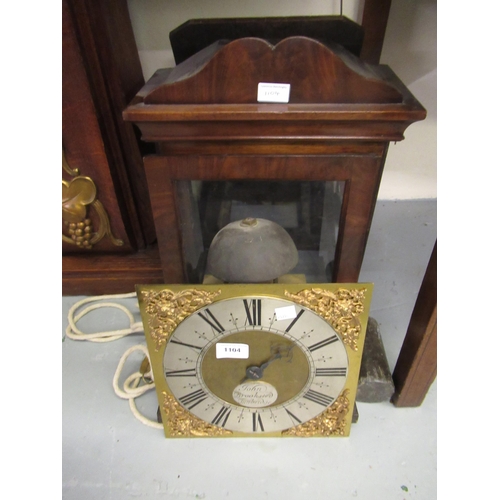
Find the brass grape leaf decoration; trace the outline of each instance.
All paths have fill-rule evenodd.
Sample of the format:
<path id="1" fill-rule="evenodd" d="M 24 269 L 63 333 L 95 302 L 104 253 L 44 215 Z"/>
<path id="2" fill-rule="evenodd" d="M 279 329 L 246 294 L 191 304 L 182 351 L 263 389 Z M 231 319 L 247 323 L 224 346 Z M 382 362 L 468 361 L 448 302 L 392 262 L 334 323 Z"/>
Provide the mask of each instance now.
<path id="1" fill-rule="evenodd" d="M 93 180 L 88 177 L 78 175 L 78 169 L 71 169 L 67 163 L 63 151 L 63 169 L 68 173 L 75 176 L 70 181 L 62 180 L 62 217 L 69 236 L 63 233 L 61 238 L 64 242 L 72 244 L 88 250 L 106 236 L 108 236 L 113 244 L 120 247 L 124 244 L 123 240 L 114 237 L 112 233 L 110 221 L 107 213 L 103 205 L 97 198 L 97 188 Z M 87 213 L 91 207 L 98 216 L 99 224 L 97 231 L 94 231 L 93 223 L 91 218 Z"/>

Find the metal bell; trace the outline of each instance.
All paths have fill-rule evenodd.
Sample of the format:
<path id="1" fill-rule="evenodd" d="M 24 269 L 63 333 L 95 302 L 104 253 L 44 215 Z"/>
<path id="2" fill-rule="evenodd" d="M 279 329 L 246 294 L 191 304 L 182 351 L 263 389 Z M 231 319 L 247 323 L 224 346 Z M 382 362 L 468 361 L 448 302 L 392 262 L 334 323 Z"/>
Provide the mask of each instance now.
<path id="1" fill-rule="evenodd" d="M 297 249 L 290 235 L 279 225 L 269 220 L 257 218 L 247 218 L 227 224 L 217 233 L 210 246 L 207 261 L 207 272 L 224 282 L 233 283 L 259 283 L 272 281 L 293 269 L 298 264 L 298 254 Z"/>

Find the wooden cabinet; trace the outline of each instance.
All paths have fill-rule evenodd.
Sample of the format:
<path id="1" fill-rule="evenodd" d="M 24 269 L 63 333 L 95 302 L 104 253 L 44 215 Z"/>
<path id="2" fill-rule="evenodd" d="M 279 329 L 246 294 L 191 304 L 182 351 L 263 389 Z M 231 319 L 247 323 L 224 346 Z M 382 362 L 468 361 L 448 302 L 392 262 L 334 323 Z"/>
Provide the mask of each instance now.
<path id="1" fill-rule="evenodd" d="M 149 151 L 139 140 L 135 128 L 121 119 L 121 112 L 144 83 L 127 8 L 126 0 L 113 0 L 102 2 L 95 0 L 63 0 L 62 44 L 62 69 L 63 229 L 63 294 L 87 294 L 132 291 L 135 283 L 140 281 L 157 282 L 160 277 L 155 271 L 158 259 L 154 244 L 156 238 L 146 182 L 141 157 Z"/>

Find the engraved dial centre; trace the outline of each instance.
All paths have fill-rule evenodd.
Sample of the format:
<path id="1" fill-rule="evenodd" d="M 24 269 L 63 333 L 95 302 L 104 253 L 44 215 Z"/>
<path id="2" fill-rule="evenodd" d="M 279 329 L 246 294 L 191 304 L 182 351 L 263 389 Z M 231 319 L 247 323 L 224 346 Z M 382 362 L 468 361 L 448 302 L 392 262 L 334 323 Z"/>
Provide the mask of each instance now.
<path id="1" fill-rule="evenodd" d="M 281 335 L 258 330 L 237 332 L 224 337 L 223 341 L 230 343 L 240 343 L 249 345 L 249 359 L 216 359 L 216 343 L 212 344 L 205 354 L 201 366 L 202 377 L 207 388 L 215 395 L 223 400 L 233 404 L 242 404 L 234 399 L 233 394 L 235 388 L 246 381 L 257 380 L 267 383 L 276 388 L 277 394 L 276 399 L 268 404 L 281 404 L 294 397 L 304 388 L 308 381 L 310 372 L 308 359 L 295 342 Z"/>

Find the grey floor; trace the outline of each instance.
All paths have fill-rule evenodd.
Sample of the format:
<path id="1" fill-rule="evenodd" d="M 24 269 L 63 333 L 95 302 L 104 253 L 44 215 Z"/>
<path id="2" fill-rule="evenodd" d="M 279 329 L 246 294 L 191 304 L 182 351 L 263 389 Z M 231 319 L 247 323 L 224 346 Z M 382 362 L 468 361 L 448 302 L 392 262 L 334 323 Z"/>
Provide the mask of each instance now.
<path id="1" fill-rule="evenodd" d="M 436 444 L 436 403 L 437 381 L 433 385 L 421 407 L 398 410 L 388 402 L 372 404 L 358 403 L 359 421 L 354 425 L 349 438 L 279 439 L 194 439 L 166 440 L 161 431 L 146 426 L 134 418 L 126 402 L 114 395 L 112 379 L 121 355 L 131 346 L 143 342 L 141 335 L 135 335 L 110 343 L 77 342 L 64 337 L 68 310 L 80 297 L 62 297 L 62 341 L 62 490 L 64 499 L 124 499 L 129 498 L 226 499 L 361 499 L 372 500 L 433 499 L 437 497 Z M 374 284 L 374 296 L 370 315 L 378 321 L 391 370 L 395 365 L 426 266 L 436 238 L 436 200 L 413 201 L 378 201 L 360 279 Z M 82 321 L 82 328 L 90 332 L 125 327 L 127 322 L 117 310 L 99 311 Z M 151 393 L 142 397 L 137 404 L 143 412 L 154 418 L 156 411 L 155 395 Z M 125 373 L 136 371 L 142 356 L 138 355 L 126 366 Z M 131 306 L 132 300 L 121 301 Z"/>

